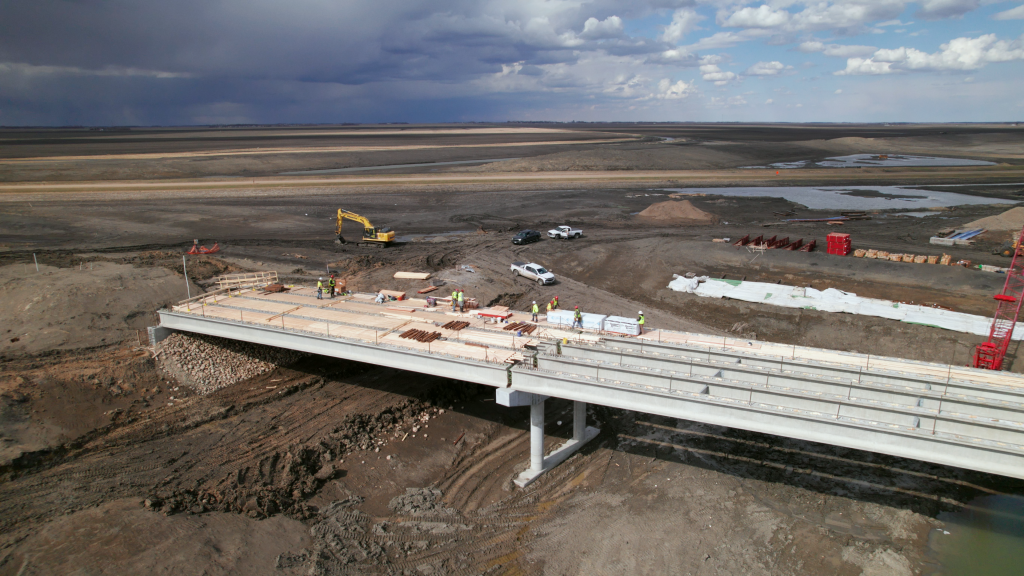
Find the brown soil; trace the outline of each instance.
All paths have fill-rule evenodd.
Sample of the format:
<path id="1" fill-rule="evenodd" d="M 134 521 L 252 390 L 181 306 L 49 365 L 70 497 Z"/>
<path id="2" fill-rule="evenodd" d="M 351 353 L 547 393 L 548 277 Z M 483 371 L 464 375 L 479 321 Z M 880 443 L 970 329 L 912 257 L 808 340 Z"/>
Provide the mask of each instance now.
<path id="1" fill-rule="evenodd" d="M 688 200 L 682 201 L 667 201 L 653 204 L 638 214 L 641 218 L 663 222 L 681 222 L 690 221 L 696 223 L 718 223 L 719 219 L 714 215 L 697 208 Z"/>
<path id="2" fill-rule="evenodd" d="M 528 458 L 527 409 L 496 407 L 492 391 L 461 382 L 313 356 L 201 396 L 168 379 L 134 330 L 153 323 L 152 310 L 186 295 L 180 257 L 195 238 L 224 247 L 217 256 L 188 258 L 190 289 L 210 286 L 213 275 L 236 270 L 278 270 L 285 284 L 307 282 L 329 271 L 341 273 L 353 290 L 416 290 L 433 282 L 465 288 L 467 296 L 520 308 L 559 294 L 562 305 L 625 315 L 644 309 L 649 325 L 963 364 L 980 338 L 889 320 L 699 298 L 665 289 L 673 275 L 687 272 L 853 291 L 865 296 L 941 304 L 967 313 L 988 314 L 1004 277 L 961 268 L 905 264 L 772 250 L 758 257 L 710 239 L 765 233 L 822 241 L 831 228 L 821 224 L 779 225 L 772 212 L 798 211 L 797 217 L 829 216 L 778 199 L 690 198 L 693 211 L 729 216 L 725 222 L 639 222 L 633 215 L 660 201 L 661 190 L 565 182 L 380 185 L 373 189 L 322 187 L 211 189 L 144 192 L 124 182 L 124 197 L 58 193 L 37 200 L 7 195 L 0 218 L 1 325 L 12 331 L 0 353 L 0 574 L 90 573 L 265 574 L 913 574 L 930 570 L 926 543 L 941 511 L 956 510 L 980 495 L 1024 492 L 1022 482 L 913 461 L 593 406 L 587 422 L 603 429 L 598 439 L 524 491 L 511 485 Z M 934 231 L 1001 214 L 1006 207 L 974 206 L 947 210 L 933 220 L 879 213 L 843 226 L 857 246 L 926 254 Z M 740 127 L 718 131 L 740 153 L 739 136 L 785 143 L 840 137 L 893 137 L 888 127 Z M 401 242 L 385 250 L 333 244 L 333 220 L 341 197 L 346 207 L 396 229 Z M 579 240 L 512 246 L 511 232 L 527 228 L 545 230 L 559 223 L 581 227 L 587 235 Z M 570 435 L 570 403 L 555 399 L 546 404 L 549 446 Z M 514 260 L 536 261 L 554 271 L 559 283 L 544 288 L 508 274 Z M 713 141 L 715 132 L 704 125 L 644 127 L 648 134 Z M 946 248 L 955 259 L 1005 265 L 984 240 L 971 247 Z M 978 185 L 967 193 L 1015 199 L 1015 188 Z M 393 279 L 398 270 L 431 271 L 430 281 Z M 893 172 L 857 170 L 849 179 L 896 178 Z M 103 170 L 138 175 L 139 166 L 121 162 Z M 61 179 L 98 173 L 69 164 Z M 187 142 L 168 147 L 146 142 L 146 150 L 189 150 Z M 750 148 L 763 159 L 803 159 L 772 156 L 759 144 Z M 1024 355 L 1013 349 L 1013 370 L 1024 371 Z M 62 154 L 79 153 L 75 142 L 62 142 Z M 37 339 L 11 342 L 15 329 Z M 960 180 L 988 172 L 952 171 Z M 111 154 L 128 145 L 103 141 Z"/>

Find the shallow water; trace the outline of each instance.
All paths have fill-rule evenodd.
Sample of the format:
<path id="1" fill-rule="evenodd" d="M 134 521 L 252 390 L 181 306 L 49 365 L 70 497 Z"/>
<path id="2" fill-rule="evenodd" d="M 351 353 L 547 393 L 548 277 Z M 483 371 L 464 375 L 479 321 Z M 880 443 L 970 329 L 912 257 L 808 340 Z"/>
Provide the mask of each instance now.
<path id="1" fill-rule="evenodd" d="M 975 500 L 961 510 L 939 514 L 937 518 L 945 523 L 945 528 L 933 530 L 929 538 L 929 546 L 940 567 L 935 573 L 944 576 L 1003 576 L 1024 574 L 1024 496 L 986 496 Z"/>
<path id="2" fill-rule="evenodd" d="M 920 166 L 984 166 L 995 165 L 995 163 L 986 161 L 964 159 L 906 155 L 888 155 L 887 159 L 879 159 L 879 155 L 867 154 L 856 154 L 846 156 L 830 157 L 823 161 L 817 162 L 818 166 L 830 168 L 858 167 L 863 166 L 903 167 Z"/>
<path id="3" fill-rule="evenodd" d="M 406 164 L 343 168 L 284 172 L 277 174 L 284 176 L 323 174 L 330 174 L 363 171 L 393 169 L 420 167 L 455 165 L 482 164 L 519 159 L 517 158 L 503 158 L 499 159 L 470 160 Z"/>
<path id="4" fill-rule="evenodd" d="M 966 159 L 905 155 L 890 155 L 884 160 L 873 154 L 856 154 L 847 156 L 831 157 L 815 163 L 818 166 L 826 168 L 875 167 L 957 166 L 981 166 L 996 165 L 992 162 Z M 742 166 L 741 169 L 793 169 L 804 168 L 811 160 L 773 163 L 766 166 Z"/>
<path id="5" fill-rule="evenodd" d="M 773 197 L 782 198 L 805 206 L 811 210 L 872 210 L 943 207 L 965 205 L 1017 204 L 1017 201 L 973 196 L 951 192 L 922 190 L 909 187 L 885 186 L 857 186 L 851 187 L 752 187 L 663 189 L 675 193 L 744 197 Z"/>

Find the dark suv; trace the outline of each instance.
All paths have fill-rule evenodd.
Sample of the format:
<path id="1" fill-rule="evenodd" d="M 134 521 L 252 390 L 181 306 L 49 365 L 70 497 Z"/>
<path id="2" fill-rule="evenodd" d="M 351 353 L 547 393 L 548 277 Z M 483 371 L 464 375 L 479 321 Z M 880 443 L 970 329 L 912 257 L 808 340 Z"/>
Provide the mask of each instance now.
<path id="1" fill-rule="evenodd" d="M 515 235 L 512 240 L 513 244 L 525 244 L 538 241 L 542 238 L 539 232 L 532 230 L 524 230 Z"/>

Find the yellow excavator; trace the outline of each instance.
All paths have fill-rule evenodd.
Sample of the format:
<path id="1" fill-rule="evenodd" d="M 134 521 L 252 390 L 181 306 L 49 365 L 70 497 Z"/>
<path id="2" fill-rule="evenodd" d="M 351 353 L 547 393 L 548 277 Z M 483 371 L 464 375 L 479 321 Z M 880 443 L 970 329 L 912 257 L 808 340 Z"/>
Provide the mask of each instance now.
<path id="1" fill-rule="evenodd" d="M 352 212 L 342 209 L 338 209 L 336 233 L 339 242 L 343 244 L 346 242 L 342 235 L 342 224 L 345 219 L 351 220 L 363 224 L 363 230 L 361 240 L 356 242 L 357 245 L 374 245 L 382 248 L 393 242 L 395 234 L 393 230 L 389 227 L 376 227 L 372 225 L 368 219 Z"/>

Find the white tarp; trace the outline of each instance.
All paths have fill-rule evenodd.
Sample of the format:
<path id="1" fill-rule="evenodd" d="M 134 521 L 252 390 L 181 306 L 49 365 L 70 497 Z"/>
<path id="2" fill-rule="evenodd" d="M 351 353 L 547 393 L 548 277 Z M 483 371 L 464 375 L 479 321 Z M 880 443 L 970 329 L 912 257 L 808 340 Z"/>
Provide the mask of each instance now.
<path id="1" fill-rule="evenodd" d="M 568 327 L 572 325 L 573 321 L 573 312 L 569 310 L 553 310 L 547 314 L 546 318 L 548 322 L 561 326 L 565 326 Z"/>
<path id="2" fill-rule="evenodd" d="M 637 319 L 622 317 L 610 316 L 605 319 L 604 326 L 605 331 L 630 335 L 639 335 L 639 324 Z"/>
<path id="3" fill-rule="evenodd" d="M 800 308 L 831 312 L 839 312 L 880 317 L 978 335 L 988 336 L 991 325 L 991 318 L 884 300 L 860 297 L 855 294 L 831 288 L 822 290 L 767 283 L 712 279 L 705 277 L 687 279 L 677 275 L 668 287 L 672 290 L 696 294 L 703 297 L 724 298 L 769 304 L 789 308 Z M 1024 326 L 1016 326 L 1012 340 L 1024 340 Z"/>
<path id="4" fill-rule="evenodd" d="M 574 316 L 574 310 L 554 310 L 547 314 L 546 318 L 548 322 L 561 326 L 568 327 L 572 327 Z M 595 330 L 602 330 L 604 321 L 607 316 L 598 314 L 586 313 L 582 313 L 582 320 L 583 328 Z"/>

